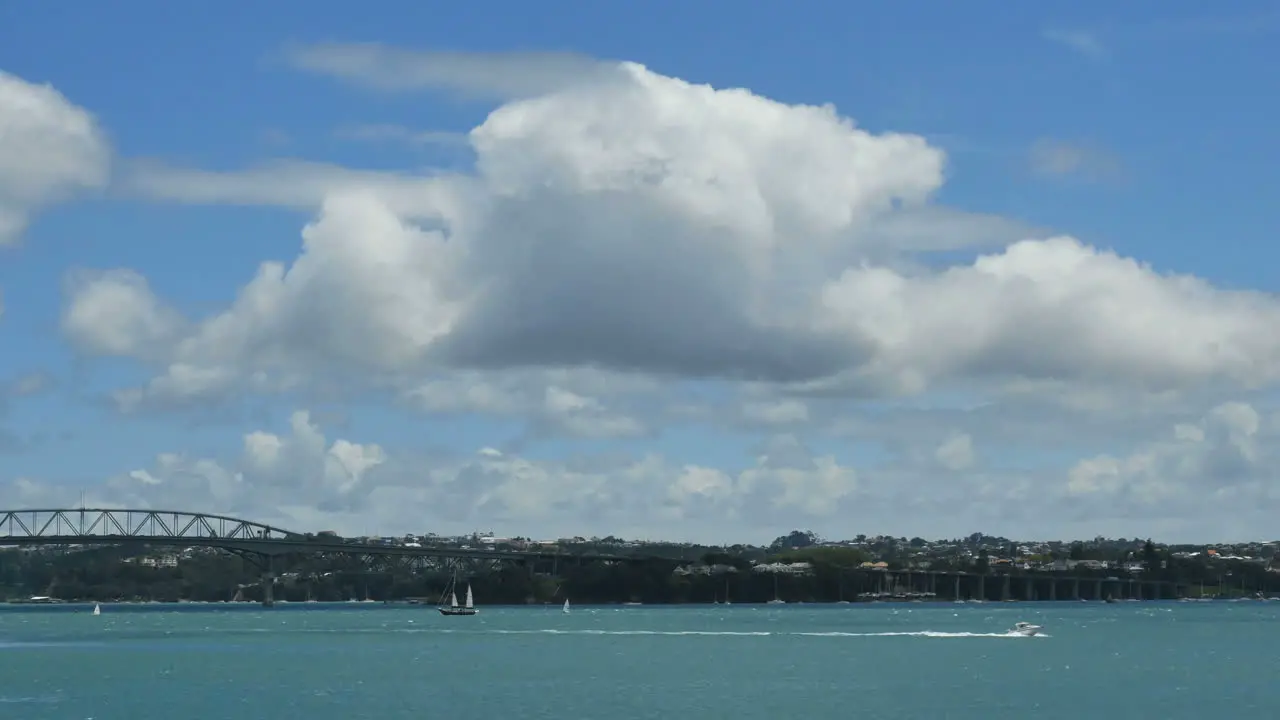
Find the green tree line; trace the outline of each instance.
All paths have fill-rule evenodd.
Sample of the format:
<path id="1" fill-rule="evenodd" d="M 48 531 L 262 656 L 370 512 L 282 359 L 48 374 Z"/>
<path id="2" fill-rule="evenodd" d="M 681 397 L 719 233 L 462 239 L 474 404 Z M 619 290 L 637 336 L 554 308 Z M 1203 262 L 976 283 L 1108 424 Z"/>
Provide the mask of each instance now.
<path id="1" fill-rule="evenodd" d="M 576 603 L 658 603 L 763 602 L 777 598 L 792 602 L 854 601 L 874 592 L 934 592 L 941 600 L 955 597 L 954 579 L 939 572 L 958 571 L 989 576 L 981 586 L 966 577 L 959 596 L 969 598 L 981 587 L 988 599 L 1000 599 L 1002 574 L 1034 578 L 1036 598 L 1048 597 L 1045 582 L 1062 574 L 1032 573 L 991 567 L 983 553 L 973 560 L 935 561 L 928 572 L 877 573 L 860 567 L 874 558 L 859 548 L 806 545 L 800 547 L 779 544 L 766 553 L 706 552 L 695 564 L 671 558 L 647 558 L 624 562 L 562 562 L 555 568 L 503 564 L 486 568 L 463 568 L 462 573 L 481 604 L 553 603 L 569 598 Z M 0 598 L 19 599 L 41 594 L 69 600 L 124 601 L 198 601 L 261 600 L 261 569 L 237 556 L 212 552 L 185 557 L 174 567 L 149 567 L 129 559 L 136 554 L 114 546 L 75 551 L 48 549 L 0 552 Z M 272 591 L 277 601 L 406 600 L 438 601 L 454 573 L 449 567 L 369 567 L 353 556 L 296 558 L 275 568 L 280 575 Z M 1149 544 L 1139 553 L 1144 569 L 1136 579 L 1180 584 L 1192 594 L 1237 596 L 1257 592 L 1280 593 L 1280 578 L 1261 564 L 1173 557 Z M 809 563 L 805 573 L 759 572 L 754 563 Z M 1068 574 L 1088 579 L 1115 578 L 1117 570 L 1090 571 L 1081 567 Z M 1024 592 L 1025 581 L 1012 583 L 1015 596 Z M 1055 586 L 1058 598 L 1065 599 L 1066 587 Z"/>

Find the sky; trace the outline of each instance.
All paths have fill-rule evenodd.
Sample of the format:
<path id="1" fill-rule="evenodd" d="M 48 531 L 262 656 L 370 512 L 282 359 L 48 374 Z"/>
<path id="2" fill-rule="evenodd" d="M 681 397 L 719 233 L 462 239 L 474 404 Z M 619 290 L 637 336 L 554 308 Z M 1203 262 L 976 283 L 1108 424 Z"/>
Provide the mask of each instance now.
<path id="1" fill-rule="evenodd" d="M 533 537 L 609 535 L 715 543 L 764 542 L 795 528 L 834 538 L 879 534 L 944 538 L 983 532 L 1027 539 L 1145 537 L 1189 543 L 1273 538 L 1280 497 L 1280 204 L 1280 141 L 1272 129 L 1280 104 L 1280 13 L 1271 2 L 1026 4 L 856 3 L 379 3 L 376 14 L 328 0 L 235 7 L 140 0 L 123 5 L 0 4 L 0 509 L 100 506 L 219 512 L 296 530 L 370 534 L 486 532 Z"/>

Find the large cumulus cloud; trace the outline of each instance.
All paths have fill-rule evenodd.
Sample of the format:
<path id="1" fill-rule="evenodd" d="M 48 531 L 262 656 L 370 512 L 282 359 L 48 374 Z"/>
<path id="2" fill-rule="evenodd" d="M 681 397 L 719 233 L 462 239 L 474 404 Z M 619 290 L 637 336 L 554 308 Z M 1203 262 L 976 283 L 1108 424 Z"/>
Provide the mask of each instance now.
<path id="1" fill-rule="evenodd" d="M 614 70 L 501 105 L 469 134 L 477 165 L 472 175 L 378 176 L 316 167 L 310 183 L 272 190 L 269 170 L 216 178 L 195 173 L 173 184 L 202 199 L 315 204 L 319 215 L 303 230 L 303 250 L 293 262 L 266 262 L 228 308 L 203 319 L 178 319 L 136 279 L 120 272 L 81 277 L 70 289 L 64 329 L 86 351 L 147 358 L 162 369 L 133 399 L 197 396 L 252 384 L 296 383 L 320 373 L 358 369 L 393 382 L 411 382 L 436 369 L 584 366 L 675 376 L 750 379 L 808 389 L 877 394 L 918 393 L 956 379 L 992 377 L 1141 383 L 1160 390 L 1200 382 L 1267 383 L 1280 371 L 1280 302 L 1265 294 L 1220 290 L 1192 277 L 1173 276 L 1066 236 L 1007 241 L 1008 224 L 956 213 L 952 224 L 929 199 L 944 181 L 945 155 L 916 135 L 867 132 L 829 107 L 783 105 L 741 89 L 713 89 L 623 63 Z M 996 237 L 1008 245 L 951 267 L 929 268 L 913 261 L 913 250 L 989 244 Z M 84 322 L 90 304 L 115 318 L 110 323 Z M 297 165 L 277 169 L 296 179 L 307 170 Z"/>

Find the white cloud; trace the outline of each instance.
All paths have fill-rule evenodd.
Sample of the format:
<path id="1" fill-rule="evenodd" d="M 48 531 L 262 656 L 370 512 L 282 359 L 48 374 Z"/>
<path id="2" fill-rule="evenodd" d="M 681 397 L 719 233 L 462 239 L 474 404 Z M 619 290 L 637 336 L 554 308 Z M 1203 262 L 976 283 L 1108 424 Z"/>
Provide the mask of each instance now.
<path id="1" fill-rule="evenodd" d="M 91 114 L 72 103 L 51 86 L 34 84 L 0 70 L 0 246 L 16 243 L 28 225 L 33 214 L 45 206 L 64 199 L 77 190 L 101 187 L 106 183 L 110 156 L 108 144 Z"/>
<path id="2" fill-rule="evenodd" d="M 954 429 L 931 446 L 928 425 L 914 439 L 931 462 L 881 460 L 864 469 L 832 455 L 815 453 L 792 433 L 769 437 L 751 458 L 725 459 L 720 448 L 717 463 L 677 461 L 657 455 L 575 455 L 556 460 L 533 458 L 484 446 L 466 455 L 391 450 L 366 439 L 328 438 L 312 414 L 301 410 L 289 416 L 287 431 L 257 430 L 245 433 L 237 456 L 217 458 L 173 452 L 159 454 L 149 465 L 113 476 L 99 486 L 69 486 L 26 478 L 0 486 L 0 507 L 74 507 L 87 490 L 86 503 L 118 507 L 159 507 L 222 512 L 301 531 L 331 529 L 350 534 L 387 534 L 414 531 L 462 532 L 480 529 L 527 535 L 619 534 L 630 537 L 689 538 L 710 542 L 763 541 L 794 528 L 810 528 L 840 538 L 863 532 L 952 537 L 979 530 L 1021 537 L 1089 537 L 1097 533 L 1151 536 L 1173 541 L 1211 541 L 1267 536 L 1280 498 L 1276 448 L 1280 430 L 1253 405 L 1237 402 L 1220 405 L 1199 420 L 1179 424 L 1162 440 L 1123 443 L 1135 449 L 1110 455 L 1080 455 L 1031 470 L 978 468 L 970 431 L 984 426 L 980 417 L 968 424 L 949 418 Z M 570 396 L 554 402 L 580 409 L 584 403 Z"/>
<path id="3" fill-rule="evenodd" d="M 636 419 L 610 411 L 596 398 L 580 395 L 553 385 L 547 387 L 545 395 L 545 413 L 557 427 L 574 436 L 599 438 L 640 436 L 645 432 L 645 427 Z"/>
<path id="4" fill-rule="evenodd" d="M 335 387 L 388 392 L 423 412 L 487 414 L 529 421 L 529 433 L 616 439 L 662 433 L 664 416 L 800 432 L 844 422 L 837 439 L 882 444 L 904 463 L 854 469 L 837 454 L 813 456 L 796 438 L 774 438 L 756 461 L 734 468 L 661 459 L 534 461 L 493 437 L 488 451 L 424 471 L 409 458 L 305 440 L 309 420 L 294 428 L 292 448 L 308 448 L 316 496 L 334 507 L 314 522 L 370 516 L 388 524 L 429 500 L 452 517 L 569 528 L 575 518 L 641 527 L 705 517 L 745 523 L 840 522 L 851 506 L 873 518 L 917 516 L 962 533 L 956 507 L 977 500 L 986 518 L 1058 499 L 1066 468 L 1021 470 L 1004 461 L 1009 438 L 1089 459 L 1108 449 L 1094 476 L 1105 487 L 1107 461 L 1127 469 L 1119 444 L 1214 394 L 1247 392 L 1280 381 L 1280 300 L 1267 293 L 1220 289 L 1194 277 L 1170 274 L 1066 235 L 1035 232 L 1015 221 L 941 208 L 930 201 L 944 183 L 945 156 L 917 135 L 866 132 L 828 107 L 788 106 L 739 89 L 715 90 L 622 63 L 578 83 L 568 73 L 497 108 L 466 137 L 477 158 L 474 173 L 377 173 L 295 161 L 222 174 L 145 165 L 132 168 L 130 187 L 149 196 L 188 202 L 283 205 L 317 213 L 303 230 L 299 256 L 264 263 L 229 305 L 203 318 L 182 318 L 126 270 L 72 278 L 62 328 L 85 354 L 137 356 L 156 371 L 147 383 L 115 394 L 125 409 L 200 403 L 236 392 Z M 257 487 L 282 486 L 261 459 L 284 452 L 264 435 L 242 461 L 215 465 Z M 872 413 L 916 397 L 922 409 Z M 310 502 L 288 505 L 300 524 Z M 440 85 L 440 80 L 401 81 L 401 87 Z M 962 392 L 965 402 L 946 407 L 946 394 Z"/>
<path id="5" fill-rule="evenodd" d="M 62 330 L 82 350 L 95 355 L 151 358 L 163 355 L 183 331 L 183 320 L 176 312 L 164 306 L 153 294 L 146 279 L 134 271 L 123 269 L 108 271 L 78 271 L 69 276 L 66 289 L 69 299 L 62 318 Z"/>
<path id="6" fill-rule="evenodd" d="M 938 463 L 948 470 L 959 471 L 968 469 L 975 463 L 975 453 L 972 443 L 972 438 L 966 433 L 954 433 L 935 450 L 935 457 Z"/>
<path id="7" fill-rule="evenodd" d="M 1280 426 L 1266 420 L 1252 404 L 1232 401 L 1218 405 L 1195 422 L 1176 424 L 1164 439 L 1151 442 L 1126 455 L 1105 454 L 1082 459 L 1072 467 L 1063 486 L 1063 495 L 1104 518 L 1161 518 L 1172 524 L 1211 525 L 1217 535 L 1239 537 L 1244 533 L 1274 534 L 1265 528 L 1247 526 L 1243 513 L 1272 512 L 1280 501 L 1280 456 L 1277 452 Z"/>
<path id="8" fill-rule="evenodd" d="M 309 211 L 318 210 L 330 196 L 372 192 L 395 213 L 412 219 L 433 219 L 440 214 L 439 208 L 463 200 L 456 195 L 467 192 L 466 179 L 447 176 L 413 176 L 393 173 L 355 170 L 323 163 L 299 161 L 274 161 L 242 172 L 221 172 L 174 168 L 155 161 L 135 161 L 125 167 L 120 183 L 123 190 L 154 199 L 191 203 L 228 204 L 255 206 L 280 206 Z"/>
<path id="9" fill-rule="evenodd" d="M 452 146 L 469 147 L 468 137 L 464 134 L 444 131 L 416 130 L 395 124 L 375 124 L 373 125 L 360 125 L 344 129 L 338 133 L 339 137 L 354 140 L 373 142 L 390 142 L 399 143 L 413 147 L 434 146 Z"/>
<path id="10" fill-rule="evenodd" d="M 437 373 L 430 380 L 411 386 L 400 394 L 407 405 L 428 413 L 487 415 L 528 421 L 535 435 L 565 435 L 583 438 L 632 437 L 645 435 L 650 430 L 626 408 L 620 409 L 607 404 L 615 401 L 631 407 L 637 398 L 660 390 L 660 383 L 644 377 L 588 369 L 532 370 L 503 372 L 470 371 Z"/>
<path id="11" fill-rule="evenodd" d="M 485 448 L 465 457 L 394 456 L 377 444 L 327 438 L 308 412 L 292 413 L 287 434 L 256 430 L 245 435 L 238 459 L 199 458 L 179 453 L 161 453 L 150 466 L 123 473 L 89 490 L 85 502 L 98 506 L 181 509 L 222 512 L 300 531 L 336 529 L 347 534 L 469 530 L 490 526 L 510 533 L 662 535 L 722 541 L 725 532 L 752 539 L 744 530 L 732 528 L 736 518 L 752 522 L 751 532 L 777 532 L 816 521 L 832 526 L 834 513 L 857 495 L 856 473 L 829 457 L 814 458 L 793 437 L 778 438 L 739 473 L 695 465 L 674 466 L 659 457 L 534 460 Z M 73 507 L 81 501 L 82 486 L 67 487 L 25 478 L 0 487 L 0 507 Z"/>
<path id="12" fill-rule="evenodd" d="M 1272 382 L 1280 369 L 1280 338 L 1269 332 L 1280 317 L 1280 302 L 1266 294 L 1219 290 L 1192 277 L 1168 275 L 1066 236 L 1021 240 L 971 261 L 935 269 L 911 260 L 922 244 L 882 230 L 900 219 L 936 211 L 925 203 L 942 182 L 943 155 L 916 136 L 864 133 L 829 108 L 785 106 L 740 90 L 712 90 L 623 64 L 615 80 L 574 85 L 497 108 L 470 136 L 478 157 L 475 176 L 390 176 L 295 164 L 243 175 L 197 178 L 184 191 L 172 176 L 162 181 L 169 192 L 208 201 L 319 203 L 320 216 L 303 231 L 304 251 L 291 265 L 266 262 L 230 308 L 193 325 L 162 361 L 197 376 L 267 377 L 349 368 L 384 377 L 413 378 L 442 367 L 588 366 L 689 377 L 750 378 L 816 390 L 868 393 L 918 393 L 948 382 L 986 378 L 1144 383 L 1154 389 L 1223 380 L 1249 385 Z M 948 247 L 947 224 L 933 222 L 934 246 Z M 967 228 L 963 245 L 979 244 Z"/>
<path id="13" fill-rule="evenodd" d="M 1044 177 L 1078 177 L 1093 181 L 1113 180 L 1121 177 L 1123 171 L 1119 160 L 1111 154 L 1091 144 L 1066 141 L 1048 138 L 1043 138 L 1032 144 L 1029 154 L 1029 163 L 1033 172 Z"/>
<path id="14" fill-rule="evenodd" d="M 1263 293 L 1218 290 L 1195 277 L 1164 275 L 1135 261 L 1089 247 L 1067 236 L 1018 242 L 1000 253 L 981 256 L 970 266 L 956 266 L 932 275 L 907 276 L 882 268 L 851 268 L 823 289 L 831 326 L 848 329 L 873 348 L 866 361 L 843 372 L 842 381 L 851 384 L 886 384 L 900 392 L 922 392 L 940 379 L 998 377 L 1050 380 L 1075 379 L 1100 383 L 1131 382 L 1152 390 L 1226 378 L 1246 386 L 1270 383 L 1280 378 L 1280 339 L 1264 330 L 1280 321 L 1280 300 Z"/>
<path id="15" fill-rule="evenodd" d="M 745 402 L 742 408 L 742 416 L 750 422 L 768 425 L 787 425 L 807 422 L 809 418 L 808 406 L 802 401 L 792 398 L 781 398 L 781 399 Z"/>
<path id="16" fill-rule="evenodd" d="M 1092 60 L 1104 60 L 1108 55 L 1107 49 L 1098 37 L 1092 33 L 1080 30 L 1047 30 L 1042 34 L 1045 39 L 1068 48 Z"/>
<path id="17" fill-rule="evenodd" d="M 44 371 L 36 371 L 22 374 L 7 380 L 0 381 L 0 407 L 3 407 L 3 403 L 6 398 L 19 398 L 37 395 L 50 389 L 54 383 L 53 377 Z"/>
<path id="18" fill-rule="evenodd" d="M 358 85 L 382 91 L 404 92 L 430 89 L 454 91 L 466 96 L 503 99 L 545 94 L 571 84 L 610 79 L 619 73 L 618 65 L 572 53 L 538 52 L 516 53 L 485 53 L 413 51 L 374 43 L 328 43 L 296 46 L 287 50 L 286 59 L 296 68 L 333 77 Z"/>

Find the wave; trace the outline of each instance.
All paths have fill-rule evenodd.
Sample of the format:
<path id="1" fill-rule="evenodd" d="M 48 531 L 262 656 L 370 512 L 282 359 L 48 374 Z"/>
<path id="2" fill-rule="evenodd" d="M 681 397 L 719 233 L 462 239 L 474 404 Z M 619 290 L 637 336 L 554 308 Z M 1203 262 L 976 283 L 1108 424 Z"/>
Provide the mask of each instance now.
<path id="1" fill-rule="evenodd" d="M 53 704 L 61 702 L 59 698 L 52 696 L 34 696 L 30 697 L 14 696 L 0 696 L 0 705 L 13 704 Z"/>
<path id="2" fill-rule="evenodd" d="M 7 649 L 34 648 L 63 647 L 83 647 L 99 645 L 102 643 L 87 641 L 10 641 L 0 640 L 0 650 Z"/>

